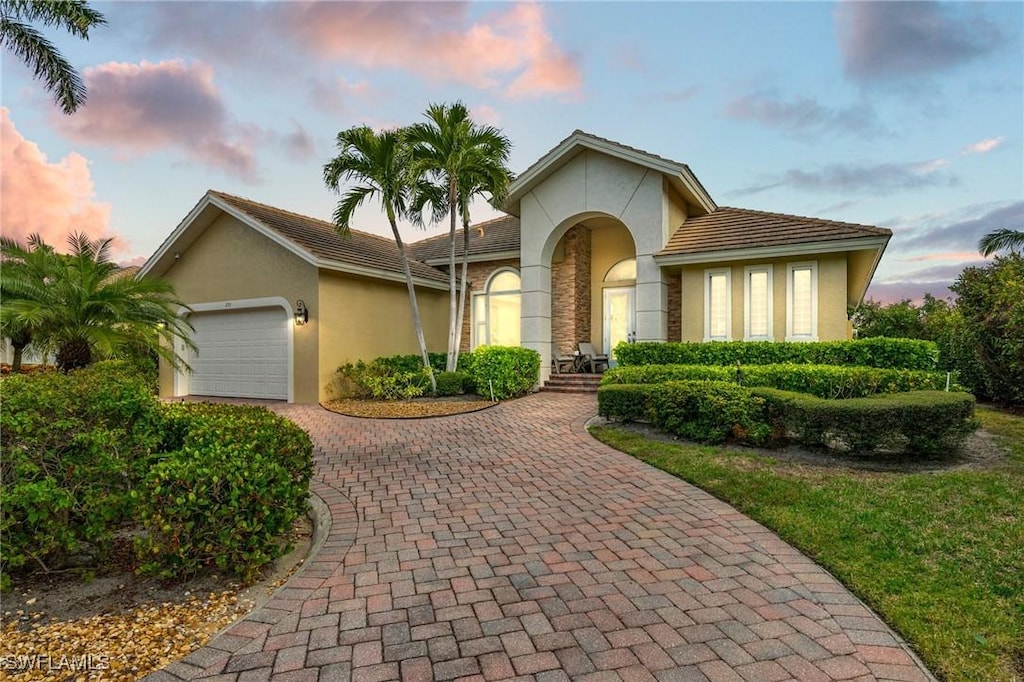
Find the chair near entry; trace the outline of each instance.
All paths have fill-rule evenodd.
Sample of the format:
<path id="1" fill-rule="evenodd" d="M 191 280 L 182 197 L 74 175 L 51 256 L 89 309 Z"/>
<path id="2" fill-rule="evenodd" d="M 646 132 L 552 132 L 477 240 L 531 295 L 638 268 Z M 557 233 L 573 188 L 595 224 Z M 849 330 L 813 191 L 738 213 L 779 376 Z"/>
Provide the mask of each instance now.
<path id="1" fill-rule="evenodd" d="M 595 374 L 604 371 L 598 368 L 602 367 L 607 370 L 609 366 L 609 359 L 608 355 L 598 354 L 591 342 L 581 342 L 579 345 L 579 351 L 583 359 L 584 368 L 589 367 L 590 372 Z"/>

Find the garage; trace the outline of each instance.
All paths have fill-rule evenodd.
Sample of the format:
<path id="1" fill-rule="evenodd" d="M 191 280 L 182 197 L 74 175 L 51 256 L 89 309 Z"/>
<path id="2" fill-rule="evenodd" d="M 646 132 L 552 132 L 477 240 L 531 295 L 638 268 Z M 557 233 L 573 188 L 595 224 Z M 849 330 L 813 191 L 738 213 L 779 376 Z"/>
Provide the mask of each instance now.
<path id="1" fill-rule="evenodd" d="M 287 400 L 289 396 L 289 317 L 281 307 L 244 310 L 209 312 L 192 314 L 191 321 L 195 330 L 192 336 L 199 352 L 191 354 L 189 362 L 193 371 L 188 378 L 188 392 L 193 395 Z"/>

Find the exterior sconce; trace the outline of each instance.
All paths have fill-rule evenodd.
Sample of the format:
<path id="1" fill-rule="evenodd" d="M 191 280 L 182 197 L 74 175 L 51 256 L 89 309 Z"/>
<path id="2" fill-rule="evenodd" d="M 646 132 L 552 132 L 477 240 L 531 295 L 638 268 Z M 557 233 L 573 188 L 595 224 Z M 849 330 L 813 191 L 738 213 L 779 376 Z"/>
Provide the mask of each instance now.
<path id="1" fill-rule="evenodd" d="M 307 324 L 309 319 L 309 312 L 303 300 L 300 299 L 296 301 L 296 306 L 294 314 L 294 318 L 296 326 L 301 326 Z"/>

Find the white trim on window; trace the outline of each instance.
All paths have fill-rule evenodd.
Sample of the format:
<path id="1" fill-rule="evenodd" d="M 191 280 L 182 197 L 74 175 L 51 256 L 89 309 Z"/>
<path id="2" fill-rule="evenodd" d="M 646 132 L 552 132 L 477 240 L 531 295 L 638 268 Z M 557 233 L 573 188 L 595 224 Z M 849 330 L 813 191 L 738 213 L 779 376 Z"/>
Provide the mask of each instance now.
<path id="1" fill-rule="evenodd" d="M 744 270 L 744 340 L 748 341 L 755 340 L 773 340 L 774 336 L 773 321 L 773 265 L 746 266 Z M 752 329 L 755 321 L 752 315 L 756 312 L 752 307 L 752 289 L 751 282 L 753 274 L 765 274 L 765 298 L 763 311 L 766 317 L 764 321 L 764 333 L 753 334 Z"/>
<path id="2" fill-rule="evenodd" d="M 818 274 L 816 261 L 787 264 L 787 296 L 786 341 L 815 341 L 818 337 Z M 806 281 L 809 291 L 805 294 L 795 291 L 799 280 L 800 284 Z M 805 309 L 800 310 L 795 307 L 799 305 Z"/>
<path id="3" fill-rule="evenodd" d="M 705 269 L 704 274 L 704 341 L 728 341 L 732 339 L 732 295 L 731 268 L 721 268 L 717 269 Z M 713 319 L 713 308 L 720 310 L 724 309 L 724 318 Z"/>
<path id="4" fill-rule="evenodd" d="M 501 267 L 490 273 L 482 290 L 471 293 L 471 348 L 474 349 L 479 346 L 491 344 L 491 302 L 492 296 L 521 296 L 521 274 L 517 269 L 509 267 Z M 519 281 L 519 286 L 514 289 L 491 290 L 497 278 L 505 273 L 512 273 Z"/>

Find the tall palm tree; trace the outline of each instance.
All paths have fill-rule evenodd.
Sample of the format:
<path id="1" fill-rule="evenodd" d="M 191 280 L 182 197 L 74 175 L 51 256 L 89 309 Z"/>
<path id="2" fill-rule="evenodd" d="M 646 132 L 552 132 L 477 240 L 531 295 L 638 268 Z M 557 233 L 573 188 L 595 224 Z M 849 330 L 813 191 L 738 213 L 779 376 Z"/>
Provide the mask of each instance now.
<path id="1" fill-rule="evenodd" d="M 1005 228 L 995 230 L 985 235 L 979 242 L 979 250 L 983 256 L 987 257 L 997 252 L 1005 249 L 1014 252 L 1020 250 L 1024 250 L 1024 231 Z"/>
<path id="2" fill-rule="evenodd" d="M 408 290 L 414 327 L 424 367 L 429 375 L 432 392 L 436 392 L 436 382 L 431 367 L 410 266 L 396 220 L 409 214 L 410 199 L 417 183 L 409 172 L 410 152 L 400 131 L 383 131 L 379 133 L 364 125 L 341 131 L 337 136 L 338 155 L 324 166 L 324 180 L 327 187 L 342 195 L 332 216 L 338 233 L 344 234 L 349 231 L 352 217 L 356 209 L 367 199 L 376 199 L 387 216 L 399 254 Z M 351 180 L 356 185 L 342 192 L 341 183 Z"/>
<path id="3" fill-rule="evenodd" d="M 456 235 L 459 215 L 464 214 L 468 225 L 468 206 L 472 198 L 486 191 L 501 191 L 502 186 L 507 189 L 510 173 L 507 166 L 511 143 L 496 127 L 474 124 L 465 103 L 458 101 L 452 104 L 431 104 L 425 113 L 426 122 L 412 125 L 405 130 L 413 155 L 413 171 L 416 175 L 433 177 L 442 192 L 434 194 L 444 202 L 435 206 L 435 213 L 447 213 L 450 219 L 449 234 L 449 333 L 446 369 L 453 371 L 457 368 L 459 347 L 461 340 L 460 312 L 465 306 L 468 259 L 468 231 L 464 238 L 464 245 L 461 293 L 456 290 Z"/>
<path id="4" fill-rule="evenodd" d="M 184 365 L 174 350 L 174 342 L 179 339 L 194 348 L 188 337 L 189 323 L 177 313 L 188 307 L 176 297 L 170 283 L 156 278 L 140 279 L 122 274 L 118 265 L 110 260 L 111 239 L 91 241 L 83 232 L 68 237 L 70 254 L 57 254 L 35 234 L 26 248 L 6 240 L 3 245 L 5 266 L 0 277 L 5 297 L 2 316 L 6 328 L 31 328 L 33 344 L 41 350 L 55 350 L 58 367 L 64 372 L 86 366 L 96 359 L 122 357 L 153 352 L 176 366 Z M 38 259 L 44 270 L 38 273 L 23 267 L 5 267 L 8 261 L 24 263 L 37 257 L 37 252 L 46 256 Z"/>
<path id="5" fill-rule="evenodd" d="M 72 114 L 86 101 L 86 88 L 79 74 L 51 43 L 30 22 L 37 22 L 46 26 L 60 28 L 79 38 L 88 40 L 90 29 L 106 23 L 105 17 L 82 0 L 0 0 L 0 41 L 32 69 L 35 78 L 41 79 L 65 114 Z"/>

